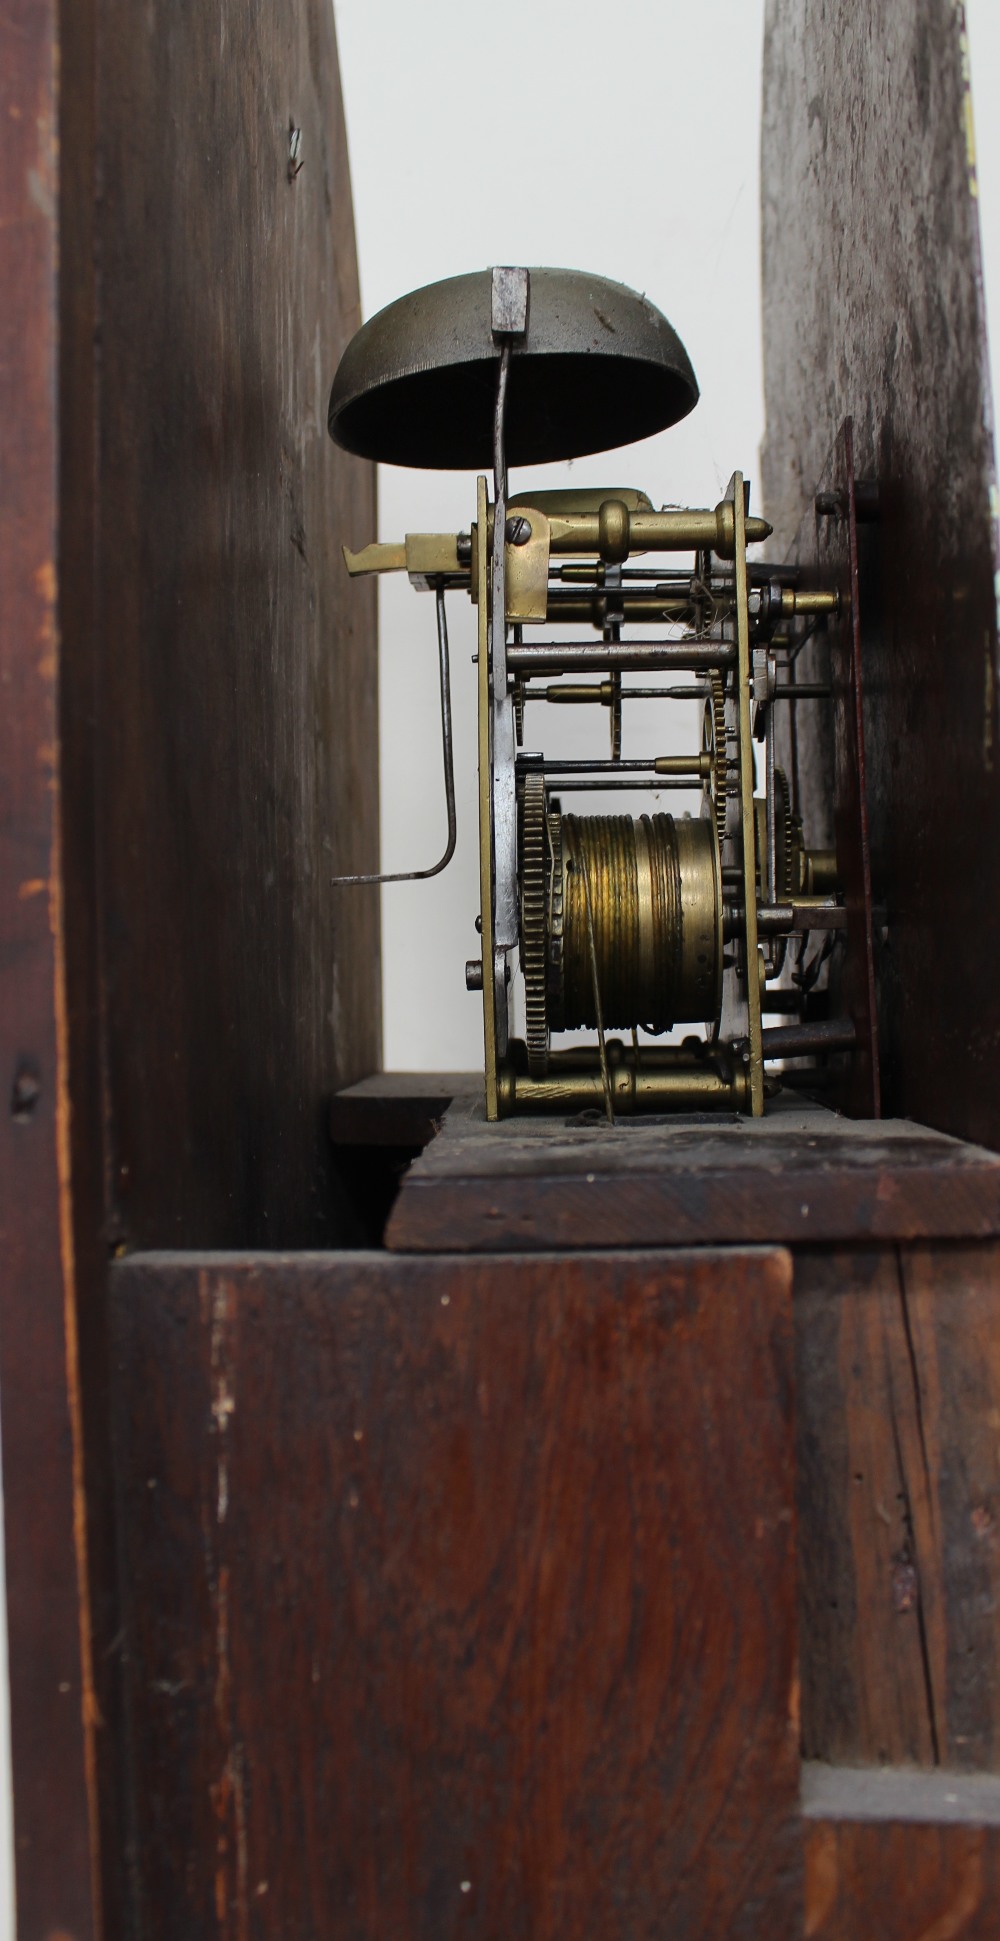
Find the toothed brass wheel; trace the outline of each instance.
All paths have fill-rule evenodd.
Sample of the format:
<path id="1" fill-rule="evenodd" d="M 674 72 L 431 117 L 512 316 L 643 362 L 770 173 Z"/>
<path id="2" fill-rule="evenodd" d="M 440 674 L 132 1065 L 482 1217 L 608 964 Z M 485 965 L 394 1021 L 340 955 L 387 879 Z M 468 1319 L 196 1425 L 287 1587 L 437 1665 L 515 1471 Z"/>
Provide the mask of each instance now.
<path id="1" fill-rule="evenodd" d="M 712 771 L 704 790 L 712 805 L 720 846 L 725 837 L 727 813 L 727 777 L 728 771 L 724 692 L 722 676 L 715 669 L 709 673 L 711 693 L 705 704 L 703 723 L 702 748 L 712 758 Z"/>
<path id="2" fill-rule="evenodd" d="M 549 1037 L 546 985 L 546 794 L 544 778 L 535 772 L 525 775 L 521 812 L 521 927 L 520 950 L 525 993 L 525 1035 L 529 1074 L 533 1077 L 544 1077 L 548 1069 Z"/>
<path id="3" fill-rule="evenodd" d="M 776 883 L 774 887 L 774 902 L 787 904 L 801 891 L 802 860 L 801 839 L 801 820 L 792 816 L 789 784 L 784 769 L 775 768 L 775 785 Z M 767 877 L 767 818 L 765 797 L 756 797 L 755 804 L 758 884 L 762 889 Z"/>

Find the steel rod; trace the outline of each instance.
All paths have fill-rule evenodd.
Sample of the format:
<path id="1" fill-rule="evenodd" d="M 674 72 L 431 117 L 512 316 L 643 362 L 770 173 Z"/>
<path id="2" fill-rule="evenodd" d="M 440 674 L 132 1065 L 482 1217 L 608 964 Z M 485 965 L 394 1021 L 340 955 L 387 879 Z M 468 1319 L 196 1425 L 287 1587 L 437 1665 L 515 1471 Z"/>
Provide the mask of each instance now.
<path id="1" fill-rule="evenodd" d="M 694 671 L 711 668 L 727 668 L 735 662 L 736 650 L 732 643 L 718 642 L 707 643 L 693 640 L 677 642 L 624 642 L 582 641 L 510 644 L 507 653 L 507 666 L 510 673 L 530 675 L 545 672 L 594 670 L 651 671 L 661 670 Z"/>
<path id="2" fill-rule="evenodd" d="M 815 1052 L 826 1052 L 853 1049 L 856 1043 L 856 1031 L 851 1019 L 843 1018 L 805 1024 L 797 1024 L 769 1027 L 762 1030 L 764 1057 L 771 1058 L 800 1056 Z"/>
<path id="3" fill-rule="evenodd" d="M 688 683 L 684 685 L 661 687 L 621 687 L 620 699 L 641 699 L 702 700 L 709 698 L 712 689 L 705 683 Z M 547 701 L 550 705 L 578 700 L 580 690 L 563 695 L 556 690 L 541 687 L 525 689 L 524 701 Z M 597 704 L 610 705 L 601 692 L 601 684 L 593 683 L 587 691 L 587 701 Z"/>
<path id="4" fill-rule="evenodd" d="M 518 771 L 560 775 L 613 774 L 628 772 L 656 774 L 658 778 L 664 773 L 688 776 L 699 780 L 701 776 L 701 756 L 674 758 L 677 765 L 669 771 L 656 770 L 656 758 L 636 758 L 612 760 L 602 759 L 548 759 L 530 754 L 517 757 Z"/>
<path id="5" fill-rule="evenodd" d="M 634 792 L 658 791 L 664 789 L 674 789 L 696 791 L 700 785 L 695 777 L 662 776 L 648 773 L 640 777 L 617 778 L 612 776 L 589 779 L 573 776 L 553 778 L 554 789 L 560 793 L 612 790 L 630 790 Z"/>
<path id="6" fill-rule="evenodd" d="M 442 872 L 455 852 L 457 827 L 454 774 L 449 654 L 444 584 L 438 583 L 435 589 L 439 660 L 440 695 L 443 755 L 448 834 L 446 848 L 439 862 L 430 868 L 414 871 L 337 876 L 332 879 L 333 886 L 382 884 L 427 880 Z"/>

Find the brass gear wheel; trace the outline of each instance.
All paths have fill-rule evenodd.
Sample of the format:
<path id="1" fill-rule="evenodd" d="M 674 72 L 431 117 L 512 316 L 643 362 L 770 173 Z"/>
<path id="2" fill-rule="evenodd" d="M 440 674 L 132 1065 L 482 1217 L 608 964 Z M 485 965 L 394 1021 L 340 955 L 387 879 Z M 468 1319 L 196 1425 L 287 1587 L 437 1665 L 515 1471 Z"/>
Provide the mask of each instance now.
<path id="1" fill-rule="evenodd" d="M 520 871 L 521 925 L 520 952 L 525 991 L 525 1034 L 529 1074 L 533 1077 L 544 1077 L 548 1069 L 549 1037 L 546 984 L 547 980 L 546 951 L 546 789 L 543 775 L 529 772 L 525 777 L 521 809 L 521 867 Z"/>
<path id="2" fill-rule="evenodd" d="M 514 683 L 513 694 L 513 705 L 516 745 L 519 748 L 523 746 L 525 695 L 524 681 L 519 680 Z"/>
<path id="3" fill-rule="evenodd" d="M 727 814 L 727 782 L 728 770 L 724 690 L 722 676 L 717 670 L 710 670 L 709 675 L 711 693 L 705 705 L 702 742 L 703 750 L 712 757 L 712 772 L 710 781 L 706 785 L 706 791 L 712 804 L 720 847 L 725 838 Z"/>
<path id="4" fill-rule="evenodd" d="M 776 766 L 775 775 L 776 844 L 777 851 L 776 866 L 779 894 L 778 900 L 786 902 L 793 898 L 799 886 L 797 880 L 798 871 L 794 845 L 793 822 L 789 784 L 784 770 Z"/>
<path id="5" fill-rule="evenodd" d="M 789 787 L 785 770 L 775 767 L 776 873 L 775 902 L 786 903 L 794 899 L 801 886 L 801 821 L 792 815 Z M 765 797 L 755 797 L 758 889 L 766 879 L 767 857 L 767 835 L 766 802 Z"/>

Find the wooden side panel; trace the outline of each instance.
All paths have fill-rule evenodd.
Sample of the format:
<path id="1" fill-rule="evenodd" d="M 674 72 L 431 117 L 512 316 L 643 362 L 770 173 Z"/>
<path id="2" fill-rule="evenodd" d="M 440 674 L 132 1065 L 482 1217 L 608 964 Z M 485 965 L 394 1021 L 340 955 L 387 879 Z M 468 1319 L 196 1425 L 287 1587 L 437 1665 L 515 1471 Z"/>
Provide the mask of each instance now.
<path id="1" fill-rule="evenodd" d="M 152 1941 L 226 1934 L 333 1941 L 445 1941 L 452 1935 L 559 1937 L 791 1937 L 800 1934 L 789 1256 L 764 1251 L 455 1262 L 368 1256 L 230 1261 L 136 1258 L 114 1270 L 123 1547 L 143 1932 Z"/>
<path id="2" fill-rule="evenodd" d="M 335 450 L 325 430 L 328 391 L 342 348 L 360 320 L 347 156 L 330 0 L 211 0 L 202 6 L 137 8 L 128 0 L 99 0 L 100 321 L 97 744 L 95 772 L 104 910 L 103 954 L 114 1235 L 133 1244 L 332 1244 L 349 1233 L 349 1211 L 333 1170 L 325 1115 L 332 1092 L 379 1065 L 380 974 L 377 891 L 332 890 L 335 872 L 378 868 L 375 589 L 347 579 L 340 546 L 365 543 L 375 526 L 374 469 Z"/>
<path id="3" fill-rule="evenodd" d="M 103 1020 L 103 922 L 95 799 L 100 751 L 95 730 L 101 710 L 95 559 L 99 529 L 99 294 L 96 286 L 98 150 L 97 47 L 99 0 L 60 0 L 58 453 L 60 521 L 58 531 L 60 850 L 65 988 L 70 1205 L 79 1367 L 80 1436 L 83 1455 L 92 1717 L 99 1845 L 102 1941 L 114 1941 L 122 1932 L 125 1898 L 123 1856 L 129 1849 L 129 1809 L 122 1710 L 121 1645 L 111 1449 L 106 1282 L 108 1258 L 107 1098 Z M 29 1861 L 42 1894 L 63 1871 L 58 1821 L 47 1815 L 48 1849 L 36 1847 Z M 38 1487 L 38 1473 L 29 1452 L 15 1448 L 11 1458 Z M 30 1307 L 35 1293 L 30 1275 L 11 1289 L 12 1300 Z M 51 1753 L 45 1763 L 45 1793 L 52 1784 Z M 21 1378 L 29 1394 L 38 1373 Z M 15 1764 L 15 1798 L 24 1776 Z"/>
<path id="4" fill-rule="evenodd" d="M 863 534 L 861 614 L 872 885 L 889 930 L 876 967 L 886 1109 L 993 1146 L 1000 1145 L 1000 1092 L 996 1084 L 1000 989 L 992 970 L 1000 950 L 1000 901 L 995 892 L 995 858 L 1000 852 L 1000 746 L 998 740 L 996 537 L 991 507 L 994 468 L 973 157 L 970 145 L 962 8 L 951 0 L 865 0 L 840 8 L 821 0 L 768 0 L 762 160 L 764 333 L 767 434 L 763 468 L 766 512 L 776 526 L 773 557 L 788 553 L 805 512 L 807 556 L 816 556 L 815 489 L 840 424 L 853 418 L 857 478 L 877 482 L 879 522 Z M 798 750 L 810 830 L 822 841 L 828 770 L 817 745 Z M 878 587 L 865 559 L 874 532 L 879 556 Z M 798 708 L 802 736 L 809 739 L 811 710 Z"/>
<path id="5" fill-rule="evenodd" d="M 1000 1771 L 1000 1277 L 1000 1248 L 989 1246 L 925 1246 L 800 1254 L 796 1266 L 796 1317 L 803 1756 L 846 1765 L 896 1763 Z"/>
<path id="6" fill-rule="evenodd" d="M 899 1941 L 994 1941 L 1000 1927 L 1000 1828 L 875 1822 L 818 1821 L 805 1824 L 806 1904 L 805 1934 L 808 1941 Z"/>
<path id="7" fill-rule="evenodd" d="M 84 1547 L 83 1460 L 69 1172 L 67 998 L 60 848 L 58 479 L 59 27 L 56 7 L 41 0 L 12 0 L 0 16 L 0 779 L 0 1371 L 16 1885 L 20 1931 L 26 1939 L 65 1933 L 86 1941 L 97 1932 L 93 1706 Z"/>
<path id="8" fill-rule="evenodd" d="M 376 856 L 374 599 L 343 593 L 338 544 L 370 532 L 373 474 L 336 454 L 325 435 L 323 392 L 358 312 L 350 199 L 331 11 L 315 0 L 289 11 L 224 0 L 198 8 L 138 11 L 103 0 L 14 1 L 0 20 L 0 1062 L 0 1359 L 19 1931 L 26 1937 L 117 1935 L 128 1815 L 115 1775 L 122 1754 L 105 1298 L 109 1245 L 129 1234 L 328 1237 L 348 1228 L 350 1212 L 330 1166 L 324 1104 L 337 1083 L 378 1063 L 377 899 L 337 903 L 326 876 Z M 289 175 L 292 121 L 303 168 Z"/>

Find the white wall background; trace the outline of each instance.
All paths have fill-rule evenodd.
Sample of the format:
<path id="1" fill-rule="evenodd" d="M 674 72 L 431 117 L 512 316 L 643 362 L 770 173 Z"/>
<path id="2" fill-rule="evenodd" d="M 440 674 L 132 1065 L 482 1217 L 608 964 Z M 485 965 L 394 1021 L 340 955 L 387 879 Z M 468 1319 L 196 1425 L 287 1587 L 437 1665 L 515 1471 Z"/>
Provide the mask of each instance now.
<path id="1" fill-rule="evenodd" d="M 595 270 L 647 292 L 679 331 L 700 379 L 701 403 L 684 424 L 627 452 L 512 475 L 511 490 L 530 481 L 637 485 L 660 502 L 716 503 L 734 468 L 755 475 L 762 420 L 758 245 L 758 139 L 763 0 L 636 0 L 617 17 L 599 0 L 549 0 L 498 31 L 498 16 L 449 0 L 414 8 L 398 0 L 336 0 L 365 316 L 417 284 L 493 263 L 553 264 Z M 459 835 L 456 856 L 444 875 L 430 883 L 382 889 L 385 1067 L 475 1069 L 482 1061 L 482 1001 L 464 991 L 464 961 L 477 953 L 478 867 L 474 613 L 466 599 L 450 597 Z M 422 867 L 441 855 L 445 834 L 433 608 L 400 577 L 381 583 L 382 869 Z M 468 527 L 474 515 L 475 477 L 381 469 L 380 536 Z M 605 711 L 528 709 L 526 746 L 537 747 L 544 718 L 546 752 L 607 752 Z M 693 709 L 626 708 L 624 754 L 697 747 L 701 724 Z M 673 792 L 661 806 L 681 810 L 687 798 Z M 621 812 L 636 805 L 620 796 L 606 800 Z M 605 799 L 590 796 L 585 810 L 596 813 Z"/>
<path id="2" fill-rule="evenodd" d="M 600 0 L 542 0 L 502 33 L 495 16 L 455 0 L 336 0 L 365 316 L 419 284 L 498 261 L 595 269 L 647 292 L 679 330 L 698 375 L 702 401 L 684 424 L 625 453 L 512 475 L 512 490 L 529 481 L 639 485 L 658 503 L 714 504 L 735 468 L 755 479 L 763 426 L 759 282 L 758 161 L 763 0 L 635 0 L 616 15 Z M 450 869 L 432 882 L 383 890 L 384 1065 L 389 1069 L 465 1069 L 481 1065 L 481 1001 L 464 992 L 464 960 L 478 953 L 473 921 L 478 907 L 474 630 L 469 604 L 450 597 L 459 845 Z M 380 586 L 382 869 L 425 867 L 443 850 L 445 829 L 432 606 L 399 576 Z M 474 512 L 472 475 L 380 469 L 380 537 L 400 539 L 406 530 L 467 530 Z M 544 718 L 547 752 L 604 751 L 604 711 L 529 709 L 525 746 L 537 746 Z M 625 714 L 625 753 L 671 752 L 692 746 L 690 711 L 633 705 Z M 1000 58 L 1000 6 L 975 0 L 969 10 L 980 97 Z M 985 219 L 1000 200 L 1000 127 L 984 114 L 979 129 Z M 996 229 L 989 232 L 988 267 L 1000 270 Z M 682 811 L 687 798 L 673 793 L 661 806 Z M 635 811 L 633 797 L 605 801 Z"/>
<path id="3" fill-rule="evenodd" d="M 422 282 L 495 262 L 551 263 L 596 270 L 645 290 L 680 331 L 700 380 L 702 401 L 686 423 L 614 460 L 581 461 L 568 473 L 572 482 L 639 484 L 659 501 L 714 502 L 734 468 L 755 475 L 763 426 L 758 269 L 758 139 L 763 0 L 634 0 L 616 13 L 598 0 L 543 0 L 507 19 L 506 37 L 493 28 L 496 17 L 455 0 L 335 0 L 351 159 L 365 316 Z M 481 1062 L 481 1007 L 462 985 L 463 960 L 476 951 L 477 882 L 473 638 L 469 615 L 456 599 L 452 616 L 460 847 L 448 872 L 434 883 L 383 889 L 385 1060 L 387 1068 L 474 1068 Z M 420 866 L 441 852 L 445 827 L 439 751 L 433 612 L 403 581 L 382 586 L 381 627 L 383 869 Z M 1000 70 L 1000 7 L 995 0 L 968 0 L 988 309 L 1000 321 L 1000 119 L 987 112 Z M 380 536 L 469 526 L 474 488 L 468 476 L 383 469 L 380 479 Z M 7 1689 L 0 1680 L 0 1938 L 12 1941 L 14 1926 Z M 503 128 L 501 193 L 489 142 Z M 0 1664 L 6 1664 L 5 1610 L 0 1599 Z M 546 485 L 568 475 L 549 467 Z"/>

